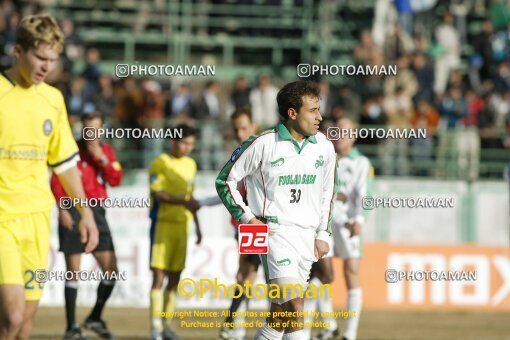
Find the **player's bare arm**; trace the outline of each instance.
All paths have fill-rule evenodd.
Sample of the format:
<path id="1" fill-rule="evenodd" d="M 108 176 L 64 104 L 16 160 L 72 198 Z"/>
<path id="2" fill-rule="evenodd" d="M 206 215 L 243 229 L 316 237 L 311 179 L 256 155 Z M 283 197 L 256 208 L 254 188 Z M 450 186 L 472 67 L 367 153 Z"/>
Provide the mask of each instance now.
<path id="1" fill-rule="evenodd" d="M 74 221 L 71 214 L 67 210 L 63 209 L 59 209 L 59 223 L 66 228 L 70 230 L 72 230 L 74 222 Z"/>
<path id="2" fill-rule="evenodd" d="M 85 252 L 89 253 L 95 249 L 99 241 L 99 233 L 91 209 L 87 207 L 76 206 L 82 217 L 80 225 L 81 242 L 86 244 L 85 247 Z M 59 174 L 58 177 L 64 188 L 71 198 L 85 199 L 86 198 L 78 169 L 77 167 L 73 167 Z"/>
<path id="3" fill-rule="evenodd" d="M 196 243 L 197 245 L 201 243 L 202 238 L 202 234 L 200 224 L 196 211 L 194 211 L 193 214 L 193 216 L 195 224 L 195 228 L 197 239 Z"/>
<path id="4" fill-rule="evenodd" d="M 315 255 L 316 259 L 320 259 L 324 256 L 329 252 L 329 246 L 327 242 L 322 240 L 316 239 L 315 242 L 314 246 L 315 250 L 314 249 Z"/>
<path id="5" fill-rule="evenodd" d="M 198 201 L 193 198 L 188 199 L 181 197 L 175 196 L 163 191 L 159 191 L 157 192 L 153 192 L 152 194 L 158 202 L 168 204 L 179 205 L 183 205 L 189 210 L 193 212 L 199 209 L 200 205 Z"/>

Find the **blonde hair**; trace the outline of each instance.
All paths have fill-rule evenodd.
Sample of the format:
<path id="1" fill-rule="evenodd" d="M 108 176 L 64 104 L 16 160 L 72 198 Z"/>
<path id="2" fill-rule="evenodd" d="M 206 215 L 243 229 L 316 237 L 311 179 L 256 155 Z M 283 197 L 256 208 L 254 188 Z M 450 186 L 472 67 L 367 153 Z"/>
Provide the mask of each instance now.
<path id="1" fill-rule="evenodd" d="M 16 44 L 18 44 L 26 51 L 32 48 L 38 48 L 39 45 L 43 44 L 47 44 L 56 49 L 59 53 L 62 52 L 64 43 L 64 34 L 53 17 L 47 14 L 38 14 L 36 15 L 28 15 L 21 20 L 16 31 Z"/>
<path id="2" fill-rule="evenodd" d="M 338 126 L 342 123 L 346 122 L 350 124 L 354 130 L 355 129 L 358 127 L 358 123 L 351 118 L 349 117 L 341 117 L 343 118 L 339 118 L 336 123 L 337 123 L 337 127 Z"/>

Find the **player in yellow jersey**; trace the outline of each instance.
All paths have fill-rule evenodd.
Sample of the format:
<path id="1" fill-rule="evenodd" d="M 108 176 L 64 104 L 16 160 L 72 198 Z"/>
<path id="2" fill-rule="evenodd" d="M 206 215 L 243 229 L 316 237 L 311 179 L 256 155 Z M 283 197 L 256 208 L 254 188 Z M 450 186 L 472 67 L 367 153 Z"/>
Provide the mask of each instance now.
<path id="1" fill-rule="evenodd" d="M 58 90 L 43 82 L 56 62 L 63 47 L 64 36 L 55 20 L 47 14 L 24 17 L 17 28 L 14 53 L 17 61 L 12 68 L 0 74 L 0 339 L 29 339 L 33 318 L 43 291 L 44 279 L 50 245 L 50 212 L 55 203 L 49 184 L 48 165 L 53 168 L 70 197 L 84 199 L 85 195 L 77 168 L 78 150 L 69 125 L 63 96 Z M 82 216 L 81 223 L 81 242 L 86 243 L 85 250 L 90 253 L 98 244 L 98 233 L 91 209 L 78 207 Z"/>
<path id="2" fill-rule="evenodd" d="M 151 339 L 177 339 L 176 335 L 170 328 L 171 319 L 161 319 L 161 312 L 171 312 L 175 311 L 176 289 L 185 263 L 187 246 L 188 224 L 194 218 L 196 226 L 197 244 L 201 243 L 201 235 L 199 223 L 196 214 L 199 204 L 193 197 L 194 181 L 197 170 L 197 166 L 194 160 L 188 156 L 194 148 L 196 140 L 196 133 L 194 129 L 183 124 L 176 127 L 177 130 L 182 132 L 182 138 L 172 140 L 172 150 L 157 157 L 149 167 L 151 199 L 151 256 L 150 265 L 153 272 L 153 282 L 150 296 L 151 310 Z M 166 288 L 162 290 L 165 276 L 167 280 Z"/>

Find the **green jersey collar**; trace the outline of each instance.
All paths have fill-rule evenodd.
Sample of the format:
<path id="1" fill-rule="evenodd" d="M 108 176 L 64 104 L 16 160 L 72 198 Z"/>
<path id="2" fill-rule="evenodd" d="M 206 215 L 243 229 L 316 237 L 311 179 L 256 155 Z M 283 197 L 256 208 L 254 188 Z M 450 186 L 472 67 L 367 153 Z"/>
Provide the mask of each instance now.
<path id="1" fill-rule="evenodd" d="M 293 138 L 284 123 L 281 122 L 276 126 L 276 130 L 279 136 L 282 140 L 287 140 L 292 142 L 294 146 L 296 151 L 298 154 L 302 151 L 306 144 L 310 142 L 311 143 L 316 144 L 317 140 L 315 136 L 310 136 L 306 137 L 301 147 L 299 147 L 299 145 L 297 141 Z"/>
<path id="2" fill-rule="evenodd" d="M 361 155 L 360 151 L 355 147 L 353 147 L 349 152 L 347 156 L 352 159 L 357 157 Z"/>

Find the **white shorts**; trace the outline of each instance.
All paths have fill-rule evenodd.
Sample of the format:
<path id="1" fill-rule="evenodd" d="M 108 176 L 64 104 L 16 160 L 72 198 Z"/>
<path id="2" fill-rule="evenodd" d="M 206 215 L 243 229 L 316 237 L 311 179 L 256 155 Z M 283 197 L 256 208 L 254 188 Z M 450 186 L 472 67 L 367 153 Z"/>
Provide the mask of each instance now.
<path id="1" fill-rule="evenodd" d="M 266 272 L 266 277 L 267 281 L 279 278 L 294 278 L 297 280 L 296 284 L 301 284 L 306 285 L 309 279 L 312 264 L 317 261 L 314 252 L 314 247 L 316 232 L 312 229 L 304 229 L 297 227 L 280 226 L 276 228 L 271 227 L 272 234 L 269 238 L 269 249 L 268 254 L 261 255 L 261 261 Z"/>
<path id="2" fill-rule="evenodd" d="M 345 227 L 340 227 L 336 226 L 333 226 L 331 242 L 329 243 L 330 247 L 330 250 L 326 256 L 326 257 L 330 257 L 335 256 L 345 259 L 360 258 L 362 250 L 361 247 L 361 238 L 359 234 L 350 238 L 350 231 Z"/>

